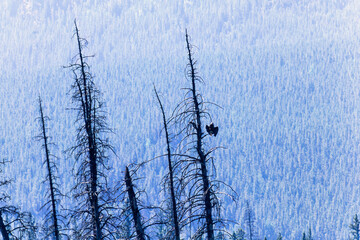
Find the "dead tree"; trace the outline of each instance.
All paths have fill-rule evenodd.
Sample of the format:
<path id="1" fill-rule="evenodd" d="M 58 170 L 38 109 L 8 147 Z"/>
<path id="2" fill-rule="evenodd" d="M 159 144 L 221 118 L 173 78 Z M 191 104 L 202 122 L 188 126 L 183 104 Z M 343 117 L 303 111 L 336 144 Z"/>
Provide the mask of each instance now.
<path id="1" fill-rule="evenodd" d="M 177 187 L 183 192 L 187 191 L 184 207 L 184 213 L 187 217 L 183 219 L 184 224 L 196 226 L 196 231 L 193 238 L 197 238 L 205 235 L 210 240 L 214 239 L 215 225 L 224 222 L 220 217 L 220 201 L 217 195 L 217 189 L 222 182 L 215 180 L 215 174 L 214 159 L 211 155 L 218 147 L 207 149 L 208 143 L 207 138 L 214 134 L 208 134 L 203 130 L 205 123 L 210 123 L 212 121 L 208 106 L 211 105 L 218 106 L 209 102 L 204 102 L 203 98 L 197 88 L 197 84 L 203 82 L 196 69 L 196 62 L 193 58 L 192 46 L 190 43 L 188 35 L 186 31 L 186 44 L 188 56 L 188 60 L 186 76 L 190 83 L 189 87 L 185 88 L 186 93 L 183 101 L 178 104 L 174 111 L 170 121 L 178 128 L 179 145 L 176 156 L 180 159 L 175 162 L 174 167 L 180 175 Z M 218 129 L 216 127 L 216 135 Z"/>
<path id="2" fill-rule="evenodd" d="M 41 132 L 37 137 L 38 140 L 42 140 L 43 142 L 42 146 L 44 150 L 45 155 L 45 159 L 42 165 L 46 165 L 46 177 L 45 181 L 49 184 L 48 188 L 47 197 L 49 200 L 41 207 L 46 209 L 46 221 L 52 223 L 47 230 L 50 233 L 47 235 L 53 235 L 56 240 L 60 240 L 60 231 L 58 218 L 59 216 L 57 206 L 58 206 L 59 196 L 61 196 L 58 186 L 56 182 L 57 177 L 54 175 L 57 170 L 55 163 L 51 159 L 52 155 L 50 154 L 49 147 L 50 143 L 49 142 L 49 138 L 47 134 L 47 130 L 46 122 L 49 118 L 43 115 L 42 101 L 40 96 L 38 100 L 39 102 L 39 113 L 40 115 L 39 120 Z"/>
<path id="3" fill-rule="evenodd" d="M 143 226 L 141 219 L 140 211 L 138 205 L 138 200 L 137 200 L 133 186 L 132 178 L 131 178 L 128 167 L 127 166 L 125 172 L 125 176 L 126 192 L 127 192 L 130 205 L 134 223 L 136 231 L 136 238 L 139 240 L 145 240 L 145 234 Z"/>
<path id="4" fill-rule="evenodd" d="M 4 222 L 3 215 L 3 210 L 5 209 L 1 209 L 0 212 L 0 228 L 2 236 L 4 240 L 9 240 L 9 236 L 10 234 L 7 228 L 6 227 L 6 223 Z M 9 195 L 5 193 L 1 193 L 0 198 L 0 202 L 2 203 L 6 203 L 10 198 L 10 196 Z M 11 181 L 3 179 L 0 182 L 0 186 L 5 186 L 9 184 L 10 184 Z M 0 161 L 1 166 L 0 167 L 0 173 L 3 173 L 3 168 L 6 162 L 3 159 L 1 163 Z"/>
<path id="5" fill-rule="evenodd" d="M 170 139 L 168 129 L 168 125 L 164 109 L 159 96 L 155 87 L 154 88 L 154 89 L 160 108 L 162 115 L 165 134 L 167 147 L 168 172 L 168 187 L 170 192 L 171 208 L 171 214 L 173 223 L 175 239 L 180 240 L 180 228 L 179 224 L 178 213 L 176 197 L 175 192 L 174 173 L 173 167 L 171 150 L 170 143 Z"/>
<path id="6" fill-rule="evenodd" d="M 212 212 L 211 194 L 210 183 L 208 175 L 207 162 L 206 156 L 204 152 L 203 145 L 203 135 L 201 118 L 200 105 L 203 102 L 199 102 L 199 96 L 196 90 L 196 80 L 198 80 L 193 60 L 191 53 L 191 47 L 189 41 L 187 31 L 186 33 L 186 40 L 188 53 L 188 57 L 190 70 L 189 75 L 190 75 L 192 87 L 191 88 L 193 107 L 191 115 L 193 115 L 193 118 L 190 123 L 193 127 L 195 131 L 196 137 L 196 150 L 198 155 L 197 160 L 200 164 L 202 184 L 202 191 L 204 195 L 204 205 L 206 225 L 206 231 L 208 239 L 214 239 L 214 230 Z"/>
<path id="7" fill-rule="evenodd" d="M 10 196 L 7 193 L 3 192 L 0 195 L 0 202 L 2 206 L 0 209 L 0 229 L 1 235 L 4 240 L 19 239 L 17 235 L 20 231 L 33 230 L 34 226 L 30 223 L 29 219 L 31 219 L 31 214 L 26 212 L 21 212 L 19 208 L 6 204 L 10 200 Z M 0 176 L 1 178 L 0 183 L 0 187 L 8 186 L 11 182 L 11 181 L 3 178 L 2 173 L 3 175 L 3 168 L 8 161 L 2 160 L 0 162 Z"/>
<path id="8" fill-rule="evenodd" d="M 113 150 L 105 135 L 111 132 L 107 125 L 104 109 L 104 104 L 101 100 L 101 96 L 99 91 L 96 87 L 89 66 L 86 61 L 90 56 L 83 55 L 83 50 L 88 41 L 79 36 L 79 31 L 75 20 L 75 36 L 77 41 L 78 53 L 73 63 L 69 65 L 74 75 L 74 82 L 72 86 L 74 108 L 77 112 L 77 117 L 75 122 L 77 125 L 77 134 L 76 145 L 70 150 L 75 156 L 77 167 L 75 175 L 76 177 L 76 184 L 73 190 L 75 192 L 74 196 L 78 204 L 77 209 L 72 216 L 78 220 L 81 224 L 79 233 L 82 239 L 113 239 L 117 231 L 117 223 L 113 200 L 107 185 L 107 176 L 106 174 L 108 157 L 107 152 Z"/>
<path id="9" fill-rule="evenodd" d="M 2 236 L 4 240 L 9 240 L 9 234 L 6 228 L 6 226 L 2 216 L 2 212 L 0 212 L 0 228 Z"/>

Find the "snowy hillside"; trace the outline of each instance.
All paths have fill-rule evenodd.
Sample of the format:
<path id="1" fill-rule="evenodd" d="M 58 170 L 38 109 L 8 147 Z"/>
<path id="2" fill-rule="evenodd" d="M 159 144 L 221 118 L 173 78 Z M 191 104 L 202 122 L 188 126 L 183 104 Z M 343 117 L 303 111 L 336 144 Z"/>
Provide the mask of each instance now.
<path id="1" fill-rule="evenodd" d="M 89 62 L 106 104 L 109 123 L 115 134 L 109 136 L 117 156 L 110 155 L 112 185 L 122 180 L 125 165 L 150 159 L 165 153 L 161 117 L 153 91 L 153 82 L 157 86 L 169 114 L 183 96 L 182 88 L 188 85 L 184 72 L 187 62 L 185 35 L 186 28 L 194 45 L 199 73 L 206 83 L 199 88 L 206 100 L 219 104 L 224 109 L 212 108 L 213 121 L 221 128 L 213 143 L 227 148 L 216 153 L 217 176 L 236 190 L 239 196 L 237 204 L 226 201 L 223 211 L 224 216 L 236 221 L 245 229 L 243 218 L 245 201 L 249 200 L 255 212 L 258 235 L 262 238 L 275 239 L 280 231 L 285 239 L 301 239 L 302 233 L 311 227 L 315 239 L 348 239 L 351 219 L 356 213 L 360 213 L 360 121 L 358 117 L 360 113 L 360 5 L 359 1 L 333 0 L 274 1 L 262 0 L 167 1 L 93 0 L 0 0 L 0 7 L 0 156 L 12 161 L 5 170 L 6 175 L 15 180 L 7 192 L 12 196 L 12 202 L 33 213 L 41 223 L 45 172 L 41 165 L 44 159 L 41 146 L 34 138 L 39 133 L 37 96 L 41 93 L 45 113 L 50 117 L 49 128 L 53 143 L 52 151 L 58 158 L 60 179 L 63 192 L 67 193 L 73 185 L 72 171 L 74 159 L 66 150 L 72 146 L 75 138 L 74 112 L 68 109 L 73 107 L 69 93 L 72 77 L 71 72 L 64 68 L 77 52 L 73 24 L 75 17 L 81 33 L 89 42 L 85 53 L 96 55 Z M 159 195 L 161 177 L 166 171 L 165 159 L 158 159 L 142 168 L 143 186 L 152 202 Z M 70 207 L 72 199 L 65 199 L 62 204 Z"/>

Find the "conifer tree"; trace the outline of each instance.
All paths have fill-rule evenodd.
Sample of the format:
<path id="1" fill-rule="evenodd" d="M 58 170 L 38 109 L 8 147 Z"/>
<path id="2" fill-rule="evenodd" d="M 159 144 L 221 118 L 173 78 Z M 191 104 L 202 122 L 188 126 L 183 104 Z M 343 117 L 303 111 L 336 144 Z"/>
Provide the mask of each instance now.
<path id="1" fill-rule="evenodd" d="M 226 238 L 224 233 L 220 231 L 221 232 L 217 232 L 219 233 L 217 234 L 215 239 L 218 240 L 226 240 Z"/>
<path id="2" fill-rule="evenodd" d="M 313 240 L 311 227 L 309 227 L 308 238 L 308 240 Z"/>
<path id="3" fill-rule="evenodd" d="M 244 221 L 246 225 L 247 229 L 248 239 L 250 240 L 254 240 L 256 237 L 255 224 L 255 220 L 256 220 L 254 211 L 251 209 L 249 201 L 246 201 L 246 203 L 244 215 Z"/>
<path id="4" fill-rule="evenodd" d="M 235 232 L 234 231 L 230 239 L 233 240 L 245 240 L 245 236 L 246 234 L 244 230 L 240 228 Z"/>
<path id="5" fill-rule="evenodd" d="M 302 240 L 307 240 L 306 237 L 305 231 L 304 233 L 303 231 Z"/>
<path id="6" fill-rule="evenodd" d="M 307 236 L 305 232 L 303 232 L 302 240 L 313 240 L 311 227 L 309 227 L 308 234 Z"/>
<path id="7" fill-rule="evenodd" d="M 360 222 L 356 213 L 355 216 L 354 216 L 351 224 L 349 225 L 350 229 L 351 240 L 360 240 Z"/>

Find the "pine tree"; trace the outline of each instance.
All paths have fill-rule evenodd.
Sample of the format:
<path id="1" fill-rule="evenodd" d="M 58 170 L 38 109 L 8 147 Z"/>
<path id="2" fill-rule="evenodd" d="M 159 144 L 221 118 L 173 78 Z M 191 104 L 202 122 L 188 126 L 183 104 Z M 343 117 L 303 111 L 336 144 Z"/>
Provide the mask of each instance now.
<path id="1" fill-rule="evenodd" d="M 246 205 L 244 215 L 244 221 L 247 227 L 248 232 L 248 239 L 250 240 L 254 240 L 256 237 L 255 224 L 255 220 L 256 220 L 254 211 L 252 210 L 250 206 L 249 201 L 246 201 Z"/>
<path id="2" fill-rule="evenodd" d="M 231 239 L 232 240 L 245 240 L 245 236 L 246 234 L 244 230 L 240 228 L 237 231 L 232 234 Z"/>
<path id="3" fill-rule="evenodd" d="M 355 216 L 354 216 L 351 224 L 349 225 L 351 237 L 351 240 L 360 240 L 360 222 L 356 213 Z"/>
<path id="4" fill-rule="evenodd" d="M 283 238 L 281 233 L 280 232 L 277 238 L 277 240 L 282 240 Z"/>
<path id="5" fill-rule="evenodd" d="M 311 227 L 309 227 L 308 234 L 308 235 L 307 237 L 305 232 L 303 232 L 302 239 L 303 240 L 313 240 Z"/>
<path id="6" fill-rule="evenodd" d="M 217 234 L 215 239 L 218 240 L 226 240 L 226 238 L 224 233 L 220 231 L 221 232 L 217 232 L 219 233 Z"/>
<path id="7" fill-rule="evenodd" d="M 311 227 L 309 227 L 308 238 L 308 240 L 313 240 Z"/>
<path id="8" fill-rule="evenodd" d="M 230 237 L 231 240 L 245 240 L 245 236 L 246 234 L 244 230 L 240 228 L 238 230 L 233 232 Z"/>
<path id="9" fill-rule="evenodd" d="M 305 232 L 303 232 L 302 239 L 303 240 L 307 240 Z"/>

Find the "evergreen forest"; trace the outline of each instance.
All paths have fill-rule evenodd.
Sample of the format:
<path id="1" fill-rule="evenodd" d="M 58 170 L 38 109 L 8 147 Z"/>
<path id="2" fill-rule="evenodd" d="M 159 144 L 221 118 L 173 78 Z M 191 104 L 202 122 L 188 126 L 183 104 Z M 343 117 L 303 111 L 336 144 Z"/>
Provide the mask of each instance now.
<path id="1" fill-rule="evenodd" d="M 68 239 L 105 240 L 133 239 L 176 240 L 200 239 L 215 240 L 360 240 L 360 234 L 360 120 L 360 2 L 353 0 L 217 0 L 141 1 L 119 0 L 0 0 L 0 240 Z"/>

